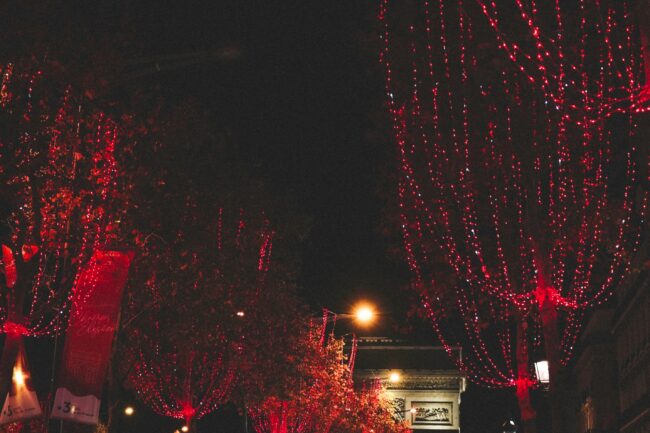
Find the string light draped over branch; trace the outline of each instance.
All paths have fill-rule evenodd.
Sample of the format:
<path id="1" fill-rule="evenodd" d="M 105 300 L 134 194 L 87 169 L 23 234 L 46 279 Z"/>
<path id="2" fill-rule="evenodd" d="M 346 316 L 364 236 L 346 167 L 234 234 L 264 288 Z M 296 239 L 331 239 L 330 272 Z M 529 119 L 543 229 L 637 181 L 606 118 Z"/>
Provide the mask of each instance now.
<path id="1" fill-rule="evenodd" d="M 650 109 L 649 65 L 643 65 L 644 57 L 648 59 L 647 32 L 644 18 L 633 13 L 633 5 L 626 1 L 597 1 L 575 0 L 571 2 L 510 0 L 498 3 L 493 0 L 476 0 L 496 39 L 498 47 L 529 82 L 540 89 L 549 103 L 564 105 L 565 114 L 577 122 L 598 122 L 601 118 L 615 113 L 642 112 Z M 513 19 L 500 19 L 505 15 Z"/>
<path id="2" fill-rule="evenodd" d="M 346 403 L 344 415 L 340 417 L 333 429 L 335 431 L 370 433 L 407 433 L 412 431 L 405 420 L 407 413 L 400 411 L 396 413 L 394 402 L 389 391 L 382 385 L 381 380 L 374 379 L 355 386 L 356 390 L 351 389 Z"/>
<path id="3" fill-rule="evenodd" d="M 639 36 L 625 1 L 561 2 L 466 0 L 426 0 L 421 2 L 381 0 L 379 18 L 382 27 L 380 60 L 385 68 L 387 102 L 399 158 L 399 214 L 405 254 L 424 307 L 445 347 L 463 346 L 462 367 L 472 381 L 491 387 L 514 387 L 521 396 L 532 383 L 532 357 L 545 351 L 551 362 L 551 374 L 570 357 L 587 311 L 606 301 L 628 268 L 629 258 L 637 249 L 648 202 L 647 192 L 639 191 L 639 176 L 636 132 L 637 97 L 645 86 Z"/>
<path id="4" fill-rule="evenodd" d="M 171 243 L 147 239 L 141 256 L 136 260 L 125 320 L 130 325 L 124 329 L 126 350 L 134 365 L 128 376 L 128 383 L 136 392 L 139 398 L 159 414 L 184 420 L 187 424 L 215 410 L 229 400 L 238 375 L 238 368 L 248 350 L 249 338 L 247 321 L 255 319 L 256 303 L 266 286 L 266 277 L 271 265 L 271 252 L 274 233 L 265 217 L 259 226 L 252 219 L 246 220 L 244 211 L 230 213 L 220 208 L 211 225 L 202 226 L 197 233 L 185 220 L 182 228 Z M 195 215 L 196 209 L 189 205 L 188 214 Z"/>
<path id="5" fill-rule="evenodd" d="M 235 381 L 236 373 L 233 362 L 224 358 L 224 353 L 197 353 L 191 350 L 187 352 L 167 350 L 156 343 L 151 342 L 137 354 L 135 367 L 131 380 L 136 390 L 138 397 L 142 400 L 158 414 L 184 420 L 188 424 L 194 419 L 198 419 L 215 410 L 227 401 Z M 222 350 L 228 347 L 228 343 L 224 341 Z"/>
<path id="6" fill-rule="evenodd" d="M 341 418 L 347 416 L 344 410 L 356 410 L 348 405 L 352 403 L 352 373 L 357 341 L 353 341 L 350 356 L 346 359 L 343 349 L 343 341 L 336 339 L 333 334 L 326 341 L 321 338 L 326 331 L 326 321 L 321 327 L 313 326 L 308 333 L 303 332 L 304 337 L 300 358 L 287 359 L 287 362 L 297 362 L 296 377 L 283 379 L 286 384 L 284 395 L 271 395 L 254 405 L 249 411 L 256 433 L 329 433 Z"/>
<path id="7" fill-rule="evenodd" d="M 6 64 L 1 68 L 0 100 L 0 177 L 2 184 L 0 211 L 2 215 L 1 235 L 3 274 L 0 319 L 2 332 L 20 335 L 39 336 L 56 334 L 65 327 L 67 314 L 73 302 L 83 297 L 75 297 L 73 292 L 81 269 L 90 259 L 94 250 L 110 247 L 116 239 L 116 230 L 120 217 L 117 152 L 119 144 L 119 125 L 107 115 L 88 106 L 72 86 L 62 85 L 57 67 L 45 63 L 41 69 L 31 61 L 24 64 Z"/>

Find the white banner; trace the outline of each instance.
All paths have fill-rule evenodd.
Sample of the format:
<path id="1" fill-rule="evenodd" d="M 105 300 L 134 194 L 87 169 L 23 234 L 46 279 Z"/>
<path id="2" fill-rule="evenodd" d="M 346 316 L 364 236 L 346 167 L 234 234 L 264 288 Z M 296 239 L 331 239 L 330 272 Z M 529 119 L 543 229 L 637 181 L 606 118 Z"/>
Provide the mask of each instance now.
<path id="1" fill-rule="evenodd" d="M 100 400 L 93 395 L 79 396 L 74 395 L 67 388 L 58 388 L 56 392 L 51 417 L 66 420 L 89 424 L 98 424 L 99 418 Z"/>
<path id="2" fill-rule="evenodd" d="M 32 418 L 41 415 L 41 410 L 36 392 L 30 390 L 25 387 L 19 387 L 15 395 L 7 394 L 0 416 L 0 424 L 4 424 Z"/>
<path id="3" fill-rule="evenodd" d="M 21 337 L 17 335 L 8 335 L 5 341 L 5 349 L 7 349 L 7 344 L 11 344 L 16 350 L 15 361 L 13 366 L 10 391 L 7 394 L 0 415 L 0 424 L 5 424 L 40 416 L 42 412 L 37 395 L 32 386 L 30 374 L 25 353 L 24 345 Z"/>

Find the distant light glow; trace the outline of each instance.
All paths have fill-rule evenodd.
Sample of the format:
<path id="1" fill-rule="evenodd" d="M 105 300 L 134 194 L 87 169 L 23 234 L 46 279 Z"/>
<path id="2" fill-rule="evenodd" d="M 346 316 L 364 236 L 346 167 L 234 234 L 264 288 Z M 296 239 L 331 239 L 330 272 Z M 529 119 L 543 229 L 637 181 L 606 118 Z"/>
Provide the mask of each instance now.
<path id="1" fill-rule="evenodd" d="M 398 372 L 391 372 L 389 377 L 389 381 L 392 383 L 398 383 L 401 381 L 402 377 L 400 373 Z"/>
<path id="2" fill-rule="evenodd" d="M 375 313 L 374 309 L 371 305 L 367 304 L 360 304 L 355 308 L 354 312 L 354 316 L 357 322 L 363 325 L 371 324 L 375 319 Z"/>
<path id="3" fill-rule="evenodd" d="M 13 370 L 13 380 L 14 384 L 18 387 L 23 387 L 25 384 L 26 376 L 22 369 L 19 365 L 16 365 Z"/>

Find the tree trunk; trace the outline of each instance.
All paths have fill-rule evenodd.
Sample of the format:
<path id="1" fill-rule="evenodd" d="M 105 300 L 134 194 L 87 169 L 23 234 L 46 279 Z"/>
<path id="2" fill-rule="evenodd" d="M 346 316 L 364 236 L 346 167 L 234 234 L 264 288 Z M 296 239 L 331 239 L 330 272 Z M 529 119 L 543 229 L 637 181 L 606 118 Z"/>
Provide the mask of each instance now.
<path id="1" fill-rule="evenodd" d="M 534 383 L 529 376 L 529 365 L 528 344 L 526 336 L 527 323 L 523 317 L 520 317 L 517 325 L 517 341 L 516 345 L 517 349 L 516 355 L 517 367 L 516 394 L 520 411 L 520 416 L 524 433 L 536 433 L 536 413 L 532 405 L 530 394 L 530 386 Z"/>
<path id="2" fill-rule="evenodd" d="M 552 293 L 553 289 L 546 289 L 547 296 L 545 296 L 540 306 L 540 314 L 542 321 L 545 349 L 549 367 L 550 382 L 549 395 L 549 401 L 551 413 L 552 433 L 564 433 L 562 428 L 563 424 L 562 417 L 563 392 L 560 392 L 563 388 L 560 378 L 561 363 L 560 356 L 560 341 L 558 333 L 558 313 L 557 304 L 553 298 Z"/>

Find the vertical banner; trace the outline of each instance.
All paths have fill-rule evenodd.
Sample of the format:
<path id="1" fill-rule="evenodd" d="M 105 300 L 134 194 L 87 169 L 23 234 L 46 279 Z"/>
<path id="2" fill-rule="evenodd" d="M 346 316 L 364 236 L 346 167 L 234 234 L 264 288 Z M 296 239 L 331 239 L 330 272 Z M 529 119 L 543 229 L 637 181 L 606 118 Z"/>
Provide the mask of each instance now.
<path id="1" fill-rule="evenodd" d="M 133 256 L 132 252 L 104 251 L 96 251 L 87 268 L 83 270 L 74 289 L 72 310 L 67 333 L 58 384 L 50 417 L 90 424 L 97 424 L 99 419 L 100 398 L 111 353 L 111 348 L 116 327 L 123 289 L 127 281 L 128 271 Z"/>
<path id="2" fill-rule="evenodd" d="M 36 417 L 42 414 L 37 395 L 33 388 L 26 359 L 24 345 L 21 336 L 13 335 L 7 335 L 7 345 L 14 346 L 17 350 L 12 373 L 11 387 L 5 398 L 0 415 L 0 425 Z"/>

